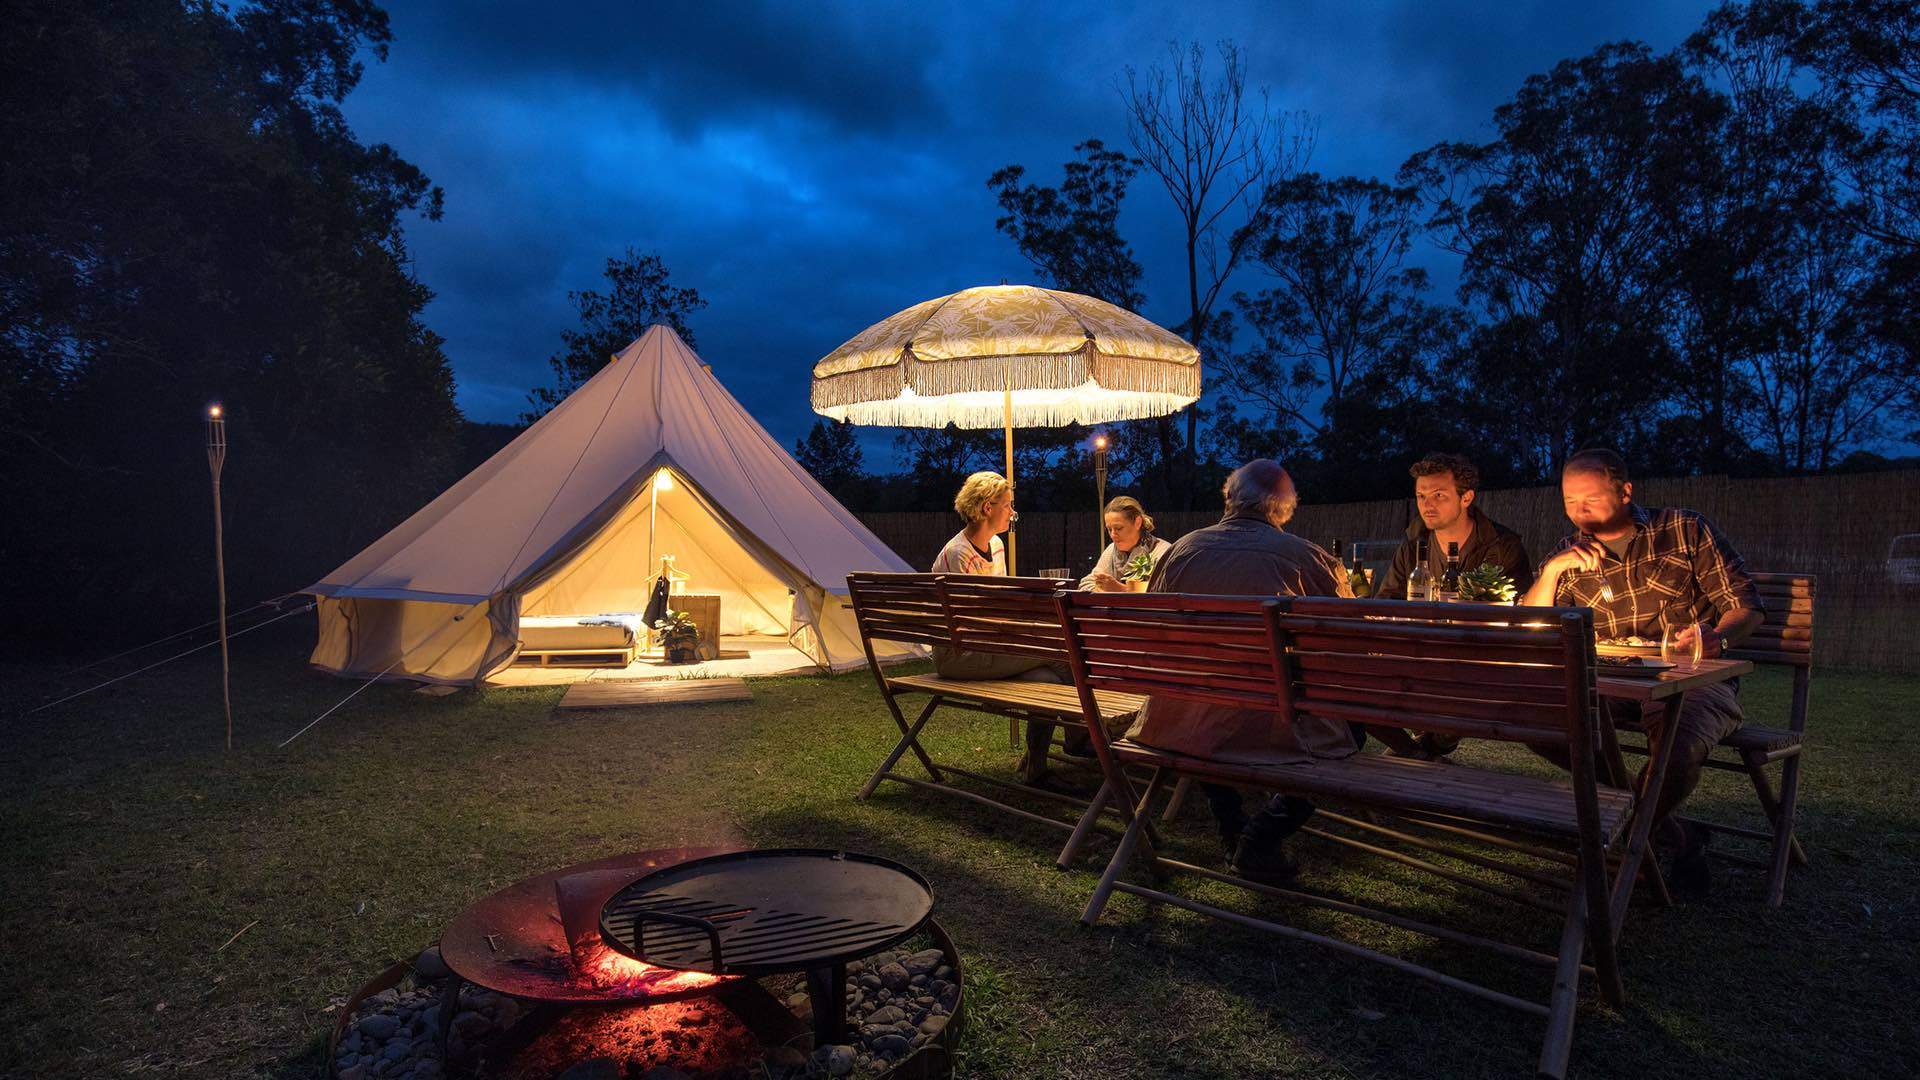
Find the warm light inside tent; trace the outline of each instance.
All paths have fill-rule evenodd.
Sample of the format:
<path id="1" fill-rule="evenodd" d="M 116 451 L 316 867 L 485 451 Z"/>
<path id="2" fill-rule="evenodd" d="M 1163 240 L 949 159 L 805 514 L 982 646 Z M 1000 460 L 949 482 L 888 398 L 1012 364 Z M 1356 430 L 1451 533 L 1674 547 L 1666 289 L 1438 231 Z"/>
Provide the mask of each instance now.
<path id="1" fill-rule="evenodd" d="M 653 490 L 657 493 L 665 493 L 673 490 L 673 484 L 670 472 L 664 468 L 656 472 L 653 482 Z"/>

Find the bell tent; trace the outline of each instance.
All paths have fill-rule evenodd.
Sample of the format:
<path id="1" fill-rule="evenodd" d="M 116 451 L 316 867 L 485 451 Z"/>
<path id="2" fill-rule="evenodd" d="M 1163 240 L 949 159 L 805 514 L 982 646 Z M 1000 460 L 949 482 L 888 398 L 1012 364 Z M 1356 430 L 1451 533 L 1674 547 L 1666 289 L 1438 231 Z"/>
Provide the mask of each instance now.
<path id="1" fill-rule="evenodd" d="M 657 324 L 499 452 L 388 534 L 305 591 L 318 596 L 319 634 L 311 663 L 336 674 L 473 685 L 512 663 L 521 648 L 521 619 L 642 612 L 659 572 L 657 555 L 671 554 L 694 592 L 718 595 L 722 636 L 778 634 L 824 670 L 844 670 L 866 663 L 847 597 L 846 574 L 863 570 L 906 571 L 909 567 L 828 493 L 762 428 L 671 329 Z"/>

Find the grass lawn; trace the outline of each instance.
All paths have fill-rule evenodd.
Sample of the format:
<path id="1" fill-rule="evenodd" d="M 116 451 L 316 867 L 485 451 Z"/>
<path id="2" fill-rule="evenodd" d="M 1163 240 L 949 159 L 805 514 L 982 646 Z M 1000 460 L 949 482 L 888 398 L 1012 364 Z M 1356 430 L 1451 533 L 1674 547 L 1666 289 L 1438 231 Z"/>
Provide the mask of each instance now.
<path id="1" fill-rule="evenodd" d="M 1076 924 L 1108 844 L 1072 873 L 1051 866 L 1064 835 L 892 784 L 865 805 L 851 799 L 894 731 L 867 675 L 755 681 L 753 703 L 558 715 L 559 688 L 465 692 L 439 699 L 376 685 L 284 751 L 273 747 L 353 687 L 303 670 L 297 635 L 238 643 L 235 750 L 223 754 L 214 664 L 203 654 L 45 713 L 0 719 L 0 995 L 12 1003 L 0 1076 L 316 1076 L 330 1007 L 394 959 L 412 954 L 470 900 L 529 874 L 633 849 L 695 843 L 839 845 L 903 859 L 935 882 L 941 918 L 969 961 L 967 1074 L 982 1077 L 1528 1076 L 1543 1032 L 1541 1023 L 1363 962 L 1117 896 L 1098 928 Z M 1758 872 L 1724 868 L 1711 900 L 1666 910 L 1636 907 L 1622 943 L 1630 1006 L 1615 1014 L 1589 993 L 1574 1040 L 1573 1073 L 1586 1077 L 1821 1076 L 1859 1080 L 1920 1070 L 1916 985 L 1920 740 L 1913 722 L 1920 678 L 1821 673 L 1814 683 L 1813 745 L 1803 784 L 1801 832 L 1815 862 L 1793 874 L 1783 910 L 1764 908 Z M 1425 918 L 1554 944 L 1551 918 L 1307 844 L 1307 882 Z M 1542 999 L 1546 975 L 1338 915 L 1271 912 Z M 936 752 L 1010 772 L 1004 721 L 954 712 L 931 729 Z M 0 671 L 9 708 L 21 710 L 75 685 L 18 664 Z M 1694 804 L 1707 812 L 1749 809 L 1753 798 L 1742 777 L 1713 774 Z M 1745 685 L 1750 716 L 1779 716 L 1787 680 L 1763 673 Z M 1213 856 L 1200 799 L 1179 831 L 1193 859 Z M 1264 903 L 1184 878 L 1174 888 L 1259 912 Z"/>

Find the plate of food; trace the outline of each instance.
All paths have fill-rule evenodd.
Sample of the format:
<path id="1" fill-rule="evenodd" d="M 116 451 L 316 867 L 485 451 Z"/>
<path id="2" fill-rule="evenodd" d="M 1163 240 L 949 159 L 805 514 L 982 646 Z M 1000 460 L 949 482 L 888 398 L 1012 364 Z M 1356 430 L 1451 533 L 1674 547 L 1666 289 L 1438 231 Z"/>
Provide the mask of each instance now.
<path id="1" fill-rule="evenodd" d="M 1618 675 L 1655 677 L 1676 667 L 1675 663 L 1651 656 L 1597 653 L 1595 671 L 1604 675 Z"/>
<path id="2" fill-rule="evenodd" d="M 1634 636 L 1613 638 L 1599 638 L 1596 642 L 1596 650 L 1604 654 L 1648 656 L 1658 655 L 1660 648 L 1660 641 Z"/>

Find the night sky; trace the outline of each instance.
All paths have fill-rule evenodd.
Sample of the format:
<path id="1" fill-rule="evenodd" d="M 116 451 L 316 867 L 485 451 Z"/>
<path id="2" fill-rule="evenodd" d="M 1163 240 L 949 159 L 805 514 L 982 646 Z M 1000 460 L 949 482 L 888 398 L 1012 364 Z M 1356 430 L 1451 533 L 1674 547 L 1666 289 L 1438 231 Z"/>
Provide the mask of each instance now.
<path id="1" fill-rule="evenodd" d="M 1189 6 L 1165 3 L 775 4 L 725 3 L 646 5 L 597 1 L 503 5 L 408 0 L 390 5 L 394 43 L 386 63 L 373 62 L 345 108 L 359 138 L 390 143 L 446 190 L 445 219 L 409 227 L 419 278 L 437 292 L 425 319 L 445 339 L 463 410 L 475 420 L 514 420 L 575 316 L 567 291 L 602 288 L 604 261 L 630 247 L 662 255 L 677 284 L 695 286 L 710 305 L 691 320 L 701 354 L 731 391 L 786 445 L 813 422 L 806 398 L 811 364 L 863 327 L 917 301 L 976 284 L 1031 282 L 1031 267 L 993 226 L 998 210 L 984 182 L 1001 165 L 1026 164 L 1029 182 L 1056 184 L 1075 144 L 1092 136 L 1124 149 L 1123 72 L 1166 63 L 1171 40 L 1236 41 L 1249 61 L 1249 91 L 1264 87 L 1275 110 L 1307 110 L 1319 126 L 1312 170 L 1389 177 L 1410 154 L 1440 141 L 1489 138 L 1491 114 L 1529 75 L 1608 41 L 1638 39 L 1664 51 L 1697 27 L 1711 3 L 1599 0 L 1588 3 L 1278 2 Z M 1169 197 L 1149 172 L 1135 180 L 1120 223 L 1147 271 L 1145 315 L 1167 326 L 1184 319 L 1184 259 Z M 884 429 L 867 438 L 870 465 L 887 466 Z M 1428 255 L 1441 290 L 1451 290 L 1453 268 Z M 1243 271 L 1235 287 L 1259 289 L 1258 274 Z"/>

